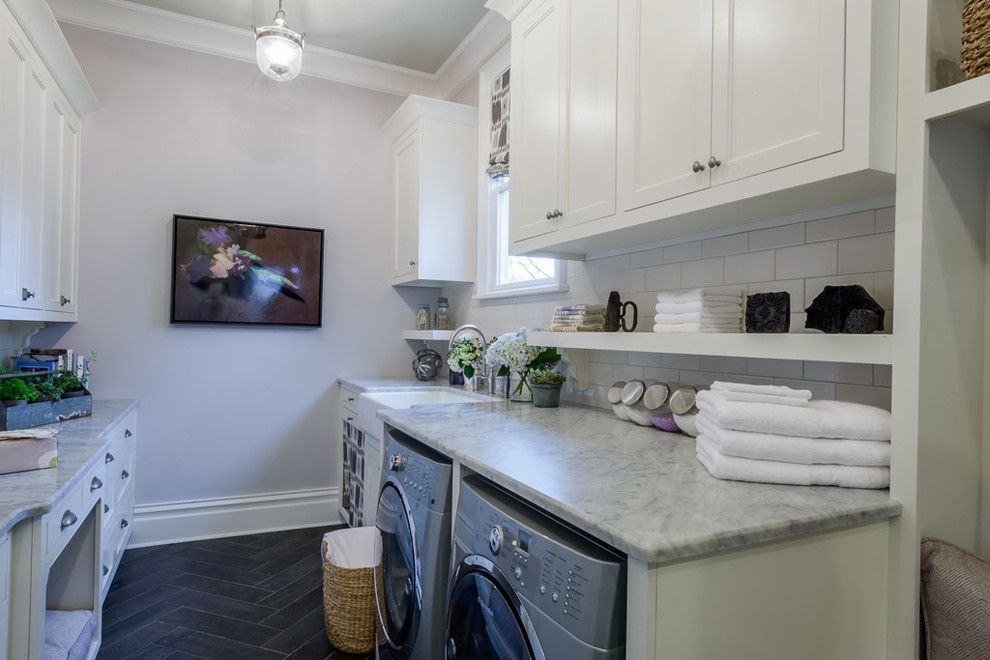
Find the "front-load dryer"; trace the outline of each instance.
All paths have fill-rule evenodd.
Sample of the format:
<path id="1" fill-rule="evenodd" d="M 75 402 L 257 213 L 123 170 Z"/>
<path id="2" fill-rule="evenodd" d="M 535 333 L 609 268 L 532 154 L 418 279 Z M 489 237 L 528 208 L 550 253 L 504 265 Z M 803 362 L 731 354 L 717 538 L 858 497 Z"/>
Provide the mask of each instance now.
<path id="1" fill-rule="evenodd" d="M 436 660 L 443 657 L 447 589 L 450 561 L 452 465 L 450 460 L 399 431 L 389 430 L 386 440 L 376 524 L 382 535 L 382 582 L 378 589 L 377 609 L 384 634 L 383 645 L 400 658 L 416 660 Z"/>
<path id="2" fill-rule="evenodd" d="M 621 555 L 476 475 L 462 480 L 454 529 L 454 557 L 444 656 L 447 660 L 616 660 L 625 657 L 626 559 Z"/>

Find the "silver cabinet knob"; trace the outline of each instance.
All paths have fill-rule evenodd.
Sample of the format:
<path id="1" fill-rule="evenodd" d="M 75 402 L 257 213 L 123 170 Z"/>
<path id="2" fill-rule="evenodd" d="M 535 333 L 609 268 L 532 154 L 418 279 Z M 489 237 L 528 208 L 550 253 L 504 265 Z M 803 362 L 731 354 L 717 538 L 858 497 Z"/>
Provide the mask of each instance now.
<path id="1" fill-rule="evenodd" d="M 104 564 L 103 566 L 102 564 L 102 575 L 105 576 L 109 573 L 109 567 Z"/>
<path id="2" fill-rule="evenodd" d="M 555 217 L 553 213 L 553 211 L 549 211 L 549 209 L 546 213 L 546 219 L 549 220 L 553 219 Z"/>
<path id="3" fill-rule="evenodd" d="M 34 298 L 36 294 L 32 292 L 25 288 L 22 288 L 22 301 L 26 301 L 31 298 Z"/>
<path id="4" fill-rule="evenodd" d="M 129 429 L 125 429 L 124 437 L 127 438 L 129 438 L 133 436 L 133 434 Z"/>
<path id="5" fill-rule="evenodd" d="M 127 519 L 122 519 L 120 522 L 120 528 L 123 529 L 128 527 L 129 523 Z"/>
<path id="6" fill-rule="evenodd" d="M 75 524 L 78 520 L 77 516 L 70 510 L 66 510 L 61 518 L 60 527 L 63 530 Z"/>
<path id="7" fill-rule="evenodd" d="M 355 401 L 355 397 L 351 396 L 348 396 L 347 399 L 348 402 L 353 402 Z"/>
<path id="8" fill-rule="evenodd" d="M 71 303 L 71 299 L 66 297 L 63 295 L 61 296 L 60 297 L 60 305 L 63 306 L 67 305 L 67 304 Z"/>
<path id="9" fill-rule="evenodd" d="M 105 456 L 105 463 L 107 464 L 111 463 L 115 461 L 115 458 L 113 454 L 109 452 L 107 452 Z"/>
<path id="10" fill-rule="evenodd" d="M 126 479 L 130 476 L 128 471 L 126 470 L 122 470 L 121 473 L 121 479 Z"/>
<path id="11" fill-rule="evenodd" d="M 349 416 L 345 418 L 347 422 L 352 422 L 354 421 L 354 417 L 353 416 Z"/>
<path id="12" fill-rule="evenodd" d="M 409 262 L 409 266 L 414 266 L 416 265 L 416 261 L 414 260 L 410 260 Z"/>
<path id="13" fill-rule="evenodd" d="M 90 491 L 91 493 L 102 488 L 103 482 L 97 477 L 93 477 L 90 487 Z"/>
<path id="14" fill-rule="evenodd" d="M 708 166 L 713 169 L 718 167 L 721 165 L 721 161 L 714 156 L 710 156 L 708 162 Z"/>
<path id="15" fill-rule="evenodd" d="M 554 217 L 557 218 L 561 217 L 565 214 L 563 212 L 558 209 L 555 209 L 554 212 Z"/>
<path id="16" fill-rule="evenodd" d="M 692 168 L 693 172 L 698 173 L 699 173 L 705 170 L 705 166 L 701 163 L 698 161 L 694 161 Z"/>

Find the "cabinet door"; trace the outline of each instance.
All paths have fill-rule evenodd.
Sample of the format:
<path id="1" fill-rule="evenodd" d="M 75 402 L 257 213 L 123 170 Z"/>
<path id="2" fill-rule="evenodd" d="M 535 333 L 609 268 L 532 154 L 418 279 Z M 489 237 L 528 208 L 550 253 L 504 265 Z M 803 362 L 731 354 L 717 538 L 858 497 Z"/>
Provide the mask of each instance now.
<path id="1" fill-rule="evenodd" d="M 421 169 L 422 135 L 421 128 L 418 124 L 397 142 L 394 148 L 393 157 L 395 200 L 395 224 L 394 277 L 402 277 L 416 272 L 419 255 L 419 232 L 421 193 Z"/>
<path id="2" fill-rule="evenodd" d="M 45 108 L 44 124 L 45 138 L 44 173 L 44 195 L 41 254 L 42 262 L 44 307 L 49 310 L 58 310 L 60 225 L 62 220 L 62 180 L 63 138 L 65 122 L 65 115 L 62 105 L 56 100 L 49 98 Z"/>
<path id="3" fill-rule="evenodd" d="M 36 309 L 43 308 L 43 296 L 41 290 L 41 242 L 45 200 L 45 121 L 49 90 L 41 66 L 32 66 L 27 77 L 24 108 L 24 136 L 22 159 L 22 198 L 20 240 L 20 262 L 19 275 L 21 294 L 21 306 Z"/>
<path id="4" fill-rule="evenodd" d="M 59 238 L 58 301 L 57 311 L 74 313 L 77 309 L 77 280 L 79 197 L 80 129 L 79 121 L 69 112 L 63 130 L 62 169 L 62 181 L 61 198 L 62 208 Z"/>
<path id="5" fill-rule="evenodd" d="M 722 163 L 713 171 L 713 185 L 729 182 L 838 151 L 843 149 L 845 40 L 845 0 L 715 0 L 713 156 Z"/>
<path id="6" fill-rule="evenodd" d="M 525 13 L 513 21 L 511 41 L 511 86 L 510 147 L 511 151 L 510 238 L 513 242 L 548 233 L 556 228 L 556 220 L 547 216 L 560 207 L 559 197 L 561 161 L 560 156 L 561 100 L 560 10 L 558 0 L 543 0 L 528 7 Z"/>
<path id="7" fill-rule="evenodd" d="M 25 98 L 27 90 L 27 79 L 30 74 L 26 51 L 7 29 L 4 23 L 0 21 L 0 38 L 2 45 L 0 52 L 0 305 L 20 306 L 22 302 L 20 275 L 21 263 L 21 233 L 23 198 L 23 173 L 21 168 L 23 151 Z M 0 18 L 6 17 L 0 12 Z"/>
<path id="8" fill-rule="evenodd" d="M 563 63 L 565 73 L 563 95 L 564 111 L 562 131 L 562 142 L 564 167 L 560 194 L 561 226 L 583 223 L 615 214 L 616 180 L 616 113 L 618 34 L 618 0 L 596 0 L 590 3 L 579 0 L 562 0 L 561 5 Z"/>
<path id="9" fill-rule="evenodd" d="M 620 124 L 619 194 L 623 210 L 634 209 L 709 187 L 711 181 L 708 169 L 699 169 L 711 152 L 712 0 L 624 0 L 621 5 L 619 70 L 620 74 L 619 112 Z"/>

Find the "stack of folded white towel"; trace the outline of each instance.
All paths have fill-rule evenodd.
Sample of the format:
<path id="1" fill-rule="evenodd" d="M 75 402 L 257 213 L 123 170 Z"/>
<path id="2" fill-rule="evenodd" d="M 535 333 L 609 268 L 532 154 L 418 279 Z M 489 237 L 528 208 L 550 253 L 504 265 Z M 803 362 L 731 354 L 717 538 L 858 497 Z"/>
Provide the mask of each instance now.
<path id="1" fill-rule="evenodd" d="M 600 332 L 604 330 L 605 312 L 605 306 L 598 304 L 579 304 L 577 305 L 566 305 L 556 307 L 553 319 L 549 330 L 553 332 Z"/>
<path id="2" fill-rule="evenodd" d="M 812 401 L 810 391 L 779 386 L 716 382 L 710 391 L 700 392 L 697 397 L 698 417 L 697 457 L 713 476 L 720 479 L 799 485 L 824 485 L 854 488 L 888 488 L 889 482 L 891 423 L 890 413 L 879 408 L 854 403 L 833 401 Z"/>
<path id="3" fill-rule="evenodd" d="M 662 292 L 657 295 L 657 299 L 654 332 L 697 332 L 712 333 L 741 332 L 743 313 L 743 289 L 723 289 L 715 290 L 695 289 L 683 292 Z"/>

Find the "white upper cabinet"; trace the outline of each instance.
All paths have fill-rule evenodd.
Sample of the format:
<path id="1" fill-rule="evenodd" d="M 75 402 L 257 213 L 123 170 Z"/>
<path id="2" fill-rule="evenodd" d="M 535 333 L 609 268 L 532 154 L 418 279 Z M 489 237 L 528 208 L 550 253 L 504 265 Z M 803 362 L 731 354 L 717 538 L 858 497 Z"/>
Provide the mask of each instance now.
<path id="1" fill-rule="evenodd" d="M 629 0 L 622 3 L 620 65 L 624 73 L 619 101 L 620 131 L 619 194 L 623 210 L 630 210 L 709 187 L 711 178 L 709 169 L 700 169 L 711 149 L 712 90 L 712 1 L 684 0 Z"/>
<path id="2" fill-rule="evenodd" d="M 600 0 L 491 0 L 488 4 L 512 20 L 512 191 L 512 252 L 571 255 L 604 253 L 656 241 L 732 227 L 893 194 L 896 135 L 897 0 Z"/>
<path id="3" fill-rule="evenodd" d="M 0 184 L 0 320 L 75 321 L 79 182 L 80 120 L 33 43 L 41 43 L 60 51 L 52 60 L 63 62 L 68 47 L 63 40 L 52 45 L 51 19 L 45 4 L 14 5 L 24 14 L 15 18 L 6 3 L 0 1 Z M 71 88 L 83 96 L 83 104 L 90 110 L 88 86 L 73 58 Z M 41 37 L 29 39 L 21 20 L 37 28 Z"/>
<path id="4" fill-rule="evenodd" d="M 559 0 L 541 0 L 528 7 L 526 13 L 512 25 L 510 142 L 511 151 L 510 239 L 516 241 L 548 233 L 556 228 L 556 211 L 559 207 L 561 119 L 561 45 Z"/>
<path id="5" fill-rule="evenodd" d="M 444 282 L 471 282 L 475 275 L 477 191 L 477 108 L 414 95 L 409 97 L 386 123 L 384 129 L 392 144 L 393 190 L 393 285 L 441 287 Z"/>
<path id="6" fill-rule="evenodd" d="M 843 149 L 845 68 L 845 0 L 715 0 L 714 33 L 714 94 L 712 132 L 712 184 L 718 185 L 839 151 Z"/>
<path id="7" fill-rule="evenodd" d="M 571 0 L 542 0 L 530 4 L 512 25 L 511 69 L 512 105 L 510 128 L 512 146 L 510 214 L 511 241 L 519 241 L 615 214 L 615 169 L 618 12 L 618 0 L 597 0 L 593 4 Z"/>

